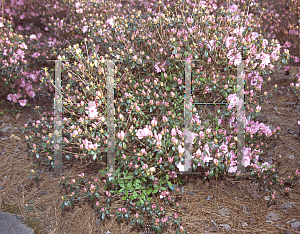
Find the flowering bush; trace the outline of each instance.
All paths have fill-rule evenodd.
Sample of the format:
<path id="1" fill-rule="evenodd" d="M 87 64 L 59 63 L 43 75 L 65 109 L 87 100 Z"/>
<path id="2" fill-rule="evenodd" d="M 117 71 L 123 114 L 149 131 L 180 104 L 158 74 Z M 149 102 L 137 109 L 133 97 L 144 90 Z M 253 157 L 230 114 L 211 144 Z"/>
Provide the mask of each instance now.
<path id="1" fill-rule="evenodd" d="M 74 33 L 67 30 L 57 33 L 54 27 L 62 27 L 64 20 L 58 22 L 50 23 L 60 18 L 54 19 L 53 15 L 71 19 L 75 17 L 68 17 L 72 14 L 78 14 L 70 10 L 69 3 L 59 2 L 52 0 L 34 1 L 12 0 L 7 2 L 4 1 L 4 21 L 0 22 L 1 38 L 0 42 L 2 50 L 0 52 L 0 62 L 4 68 L 1 72 L 0 86 L 2 90 L 1 96 L 6 96 L 7 100 L 16 103 L 24 107 L 25 105 L 30 106 L 27 99 L 32 100 L 40 95 L 41 88 L 35 91 L 32 86 L 32 82 L 40 81 L 41 76 L 41 71 L 35 71 L 29 74 L 28 66 L 47 59 L 55 59 L 57 49 L 61 50 L 72 44 L 80 41 L 84 37 L 73 37 Z M 97 8 L 92 8 L 87 13 L 95 13 L 95 11 L 104 8 L 108 16 L 113 14 L 113 9 L 110 9 L 109 4 L 103 4 Z M 52 87 L 45 86 L 50 89 L 45 91 L 53 92 Z M 17 35 L 17 33 L 22 33 L 26 36 Z M 33 24 L 38 21 L 38 25 Z M 29 30 L 34 33 L 30 34 Z M 102 19 L 102 15 L 98 17 Z"/>
<path id="2" fill-rule="evenodd" d="M 29 74 L 26 66 L 27 62 L 24 58 L 25 52 L 24 52 L 27 48 L 22 35 L 18 35 L 14 33 L 12 29 L 11 22 L 5 19 L 0 24 L 1 31 L 0 32 L 1 37 L 0 42 L 1 48 L 4 48 L 0 52 L 1 57 L 0 61 L 2 69 L 1 74 L 0 86 L 2 90 L 1 97 L 7 95 L 17 84 L 19 87 L 19 92 L 14 91 L 7 96 L 7 99 L 16 103 L 18 99 L 21 106 L 25 106 L 27 102 L 24 95 L 21 94 L 21 88 L 23 88 L 22 93 L 26 93 L 28 95 L 32 98 L 34 98 L 35 94 L 32 89 L 32 81 L 37 83 L 37 78 L 35 74 L 30 74 L 29 78 L 31 78 L 31 80 L 27 78 L 26 83 L 24 78 L 20 80 L 14 80 L 18 77 L 14 75 L 19 73 L 25 76 Z M 19 67 L 21 61 L 24 66 Z"/>
<path id="3" fill-rule="evenodd" d="M 156 214 L 160 217 L 153 222 L 152 229 L 160 233 L 168 220 L 164 208 L 150 202 L 155 193 L 173 208 L 180 208 L 170 192 L 179 193 L 179 186 L 186 180 L 176 174 L 184 164 L 184 134 L 182 130 L 184 97 L 184 75 L 177 59 L 200 59 L 199 65 L 192 62 L 192 83 L 201 93 L 201 97 L 193 96 L 193 100 L 200 101 L 211 93 L 232 104 L 210 119 L 212 124 L 206 124 L 195 107 L 193 111 L 192 126 L 192 143 L 198 146 L 191 151 L 193 158 L 190 162 L 194 169 L 203 168 L 206 180 L 230 172 L 236 172 L 236 139 L 237 127 L 235 123 L 236 115 L 232 103 L 236 102 L 236 67 L 238 59 L 244 58 L 247 87 L 245 93 L 246 102 L 245 167 L 258 177 L 276 183 L 275 167 L 266 163 L 261 163 L 259 157 L 263 150 L 277 135 L 278 128 L 272 130 L 263 124 L 252 120 L 260 110 L 264 99 L 255 100 L 257 91 L 262 90 L 264 83 L 261 74 L 270 74 L 276 62 L 286 64 L 289 57 L 288 51 L 280 55 L 280 45 L 274 40 L 270 43 L 254 32 L 255 22 L 252 17 L 239 12 L 236 5 L 232 5 L 228 12 L 222 7 L 214 13 L 213 5 L 197 5 L 188 3 L 183 10 L 179 0 L 172 4 L 164 5 L 159 1 L 154 6 L 158 13 L 149 7 L 144 15 L 138 12 L 127 17 L 118 15 L 103 22 L 94 20 L 82 27 L 82 32 L 86 37 L 83 43 L 70 46 L 58 56 L 59 60 L 75 61 L 72 65 L 69 61 L 62 65 L 62 85 L 64 93 L 63 103 L 70 103 L 65 106 L 63 114 L 64 127 L 63 132 L 63 147 L 70 150 L 64 152 L 66 159 L 88 158 L 92 160 L 103 159 L 100 155 L 107 147 L 105 119 L 106 112 L 101 104 L 105 102 L 106 90 L 105 60 L 118 59 L 120 63 L 116 65 L 116 110 L 116 162 L 119 168 L 112 174 L 106 174 L 104 182 L 106 191 L 103 195 L 107 199 L 106 207 L 101 207 L 98 178 L 90 182 L 83 174 L 79 174 L 79 182 L 73 179 L 69 185 L 65 177 L 60 184 L 70 188 L 71 195 L 65 195 L 61 200 L 61 206 L 73 204 L 75 197 L 80 201 L 82 197 L 97 198 L 95 209 L 104 219 L 109 210 L 112 194 L 120 194 L 125 202 L 125 207 L 121 207 L 116 211 L 117 218 L 132 218 L 130 224 L 145 224 L 137 209 Z M 48 113 L 49 119 L 43 117 L 33 125 L 35 129 L 35 137 L 26 137 L 30 142 L 39 142 L 40 147 L 33 143 L 31 156 L 36 153 L 38 167 L 41 162 L 53 165 L 53 148 L 50 146 L 54 139 L 50 124 L 53 120 L 53 113 Z M 171 219 L 177 226 L 177 233 L 186 232 L 180 225 L 181 218 L 175 213 Z M 49 79 L 49 73 L 45 70 L 43 84 Z M 75 7 L 81 13 L 80 4 L 76 2 Z M 45 135 L 41 136 L 36 130 L 40 128 Z M 79 186 L 85 184 L 82 194 Z M 82 55 L 83 49 L 88 55 Z M 271 196 L 275 198 L 275 191 Z"/>

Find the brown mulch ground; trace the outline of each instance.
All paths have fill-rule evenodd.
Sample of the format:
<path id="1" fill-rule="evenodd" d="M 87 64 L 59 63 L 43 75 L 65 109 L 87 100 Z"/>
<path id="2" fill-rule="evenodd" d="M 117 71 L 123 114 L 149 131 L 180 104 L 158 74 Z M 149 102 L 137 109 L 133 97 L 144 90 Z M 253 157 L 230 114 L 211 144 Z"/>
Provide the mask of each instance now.
<path id="1" fill-rule="evenodd" d="M 60 178 L 54 177 L 44 171 L 39 176 L 41 180 L 37 183 L 28 178 L 32 160 L 28 156 L 25 135 L 20 132 L 29 119 L 36 120 L 40 118 L 34 111 L 34 106 L 41 106 L 43 111 L 52 110 L 53 100 L 44 96 L 33 102 L 31 106 L 22 109 L 19 114 L 12 111 L 15 107 L 6 100 L 0 106 L 0 110 L 4 112 L 0 117 L 0 147 L 2 151 L 0 155 L 1 162 L 0 167 L 0 210 L 11 213 L 18 214 L 18 218 L 27 222 L 38 233 L 108 233 L 139 233 L 141 229 L 133 228 L 126 223 L 119 223 L 114 216 L 99 223 L 91 203 L 86 200 L 75 204 L 73 208 L 62 212 L 58 203 L 59 198 L 65 194 L 65 190 L 59 187 Z M 188 182 L 184 187 L 184 193 L 178 197 L 178 201 L 182 208 L 179 216 L 183 219 L 181 223 L 189 233 L 223 233 L 300 233 L 299 223 L 300 219 L 300 194 L 299 181 L 291 187 L 291 192 L 289 196 L 278 195 L 276 204 L 268 207 L 265 198 L 267 194 L 266 188 L 256 180 L 242 179 L 237 181 L 233 178 L 225 179 L 203 183 L 202 177 L 191 176 Z M 278 154 L 283 155 L 279 170 L 279 177 L 285 177 L 292 174 L 300 165 L 299 143 L 300 144 L 299 126 L 296 122 L 300 120 L 300 100 L 298 96 L 287 90 L 293 74 L 285 75 L 283 71 L 278 71 L 271 75 L 272 81 L 264 90 L 268 91 L 273 84 L 277 83 L 279 88 L 272 99 L 262 107 L 260 121 L 270 126 L 279 126 L 282 130 L 278 141 L 273 142 L 263 156 L 264 160 L 274 163 Z M 104 168 L 99 162 L 85 166 L 79 162 L 68 169 L 64 168 L 64 174 L 74 179 L 79 172 L 85 172 L 87 177 L 96 175 L 97 171 Z M 112 200 L 111 211 L 121 204 L 119 200 Z M 175 233 L 173 225 L 163 230 L 163 233 Z M 161 204 L 159 197 L 154 199 L 156 204 Z M 21 139 L 11 138 L 13 134 Z M 168 208 L 169 215 L 174 213 Z M 69 163 L 64 159 L 64 165 Z"/>

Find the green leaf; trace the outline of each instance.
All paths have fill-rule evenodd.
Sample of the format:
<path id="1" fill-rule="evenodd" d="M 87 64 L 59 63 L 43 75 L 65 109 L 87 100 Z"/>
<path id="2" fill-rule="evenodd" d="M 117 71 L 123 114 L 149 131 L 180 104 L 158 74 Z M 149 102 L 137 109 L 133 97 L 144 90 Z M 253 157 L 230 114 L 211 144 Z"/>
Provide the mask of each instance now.
<path id="1" fill-rule="evenodd" d="M 129 224 L 131 225 L 135 224 L 136 220 L 132 220 Z"/>
<path id="2" fill-rule="evenodd" d="M 180 224 L 178 220 L 174 220 L 174 224 L 175 222 L 178 226 L 179 228 L 180 226 Z"/>
<path id="3" fill-rule="evenodd" d="M 151 193 L 153 190 L 151 187 L 147 192 L 146 194 L 148 195 L 151 194 Z"/>
<path id="4" fill-rule="evenodd" d="M 208 53 L 205 49 L 204 57 L 207 59 L 208 57 Z"/>
<path id="5" fill-rule="evenodd" d="M 127 212 L 124 216 L 127 221 L 129 218 L 129 216 Z"/>
<path id="6" fill-rule="evenodd" d="M 125 196 L 121 198 L 123 199 L 121 200 L 127 200 L 127 197 Z"/>
<path id="7" fill-rule="evenodd" d="M 61 206 L 61 210 L 65 209 L 64 208 L 64 202 L 62 202 Z"/>
<path id="8" fill-rule="evenodd" d="M 123 142 L 123 149 L 126 150 L 127 148 L 127 146 L 125 142 Z"/>
<path id="9" fill-rule="evenodd" d="M 137 194 L 135 190 L 133 193 L 133 198 L 136 199 L 137 198 Z"/>
<path id="10" fill-rule="evenodd" d="M 213 171 L 214 170 L 211 170 L 208 176 L 210 180 L 212 178 L 214 174 Z"/>
<path id="11" fill-rule="evenodd" d="M 159 189 L 157 187 L 153 192 L 154 194 L 158 192 Z"/>
<path id="12" fill-rule="evenodd" d="M 100 195 L 98 193 L 94 193 L 97 198 L 100 199 Z"/>
<path id="13" fill-rule="evenodd" d="M 111 197 L 109 198 L 108 199 L 106 203 L 108 204 L 106 205 L 109 205 L 111 200 Z"/>
<path id="14" fill-rule="evenodd" d="M 37 173 L 35 176 L 35 181 L 38 182 L 39 180 L 39 175 Z"/>

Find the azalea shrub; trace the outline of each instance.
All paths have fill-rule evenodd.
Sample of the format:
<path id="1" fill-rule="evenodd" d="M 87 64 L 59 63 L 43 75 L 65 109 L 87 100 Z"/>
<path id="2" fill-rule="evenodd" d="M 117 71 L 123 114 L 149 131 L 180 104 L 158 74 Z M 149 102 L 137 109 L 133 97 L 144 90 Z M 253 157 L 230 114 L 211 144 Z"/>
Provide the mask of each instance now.
<path id="1" fill-rule="evenodd" d="M 22 35 L 19 35 L 13 32 L 12 26 L 10 21 L 4 19 L 4 21 L 0 23 L 0 33 L 1 37 L 0 42 L 1 49 L 0 53 L 1 72 L 0 86 L 2 90 L 0 94 L 1 97 L 5 96 L 7 100 L 11 101 L 15 103 L 18 101 L 21 106 L 26 106 L 27 100 L 23 98 L 27 95 L 33 98 L 35 94 L 32 89 L 32 82 L 38 82 L 36 74 L 32 74 L 29 75 L 27 67 L 27 62 L 24 58 L 25 54 L 24 50 L 26 50 L 27 46 Z M 16 81 L 17 76 L 16 74 L 20 73 L 24 77 L 21 79 Z M 18 87 L 18 92 L 13 88 Z M 25 76 L 27 77 L 26 81 L 27 83 L 25 85 Z M 18 66 L 23 65 L 20 67 Z"/>
<path id="2" fill-rule="evenodd" d="M 0 53 L 1 72 L 0 87 L 3 89 L 0 95 L 17 106 L 21 108 L 26 106 L 30 106 L 30 102 L 42 95 L 40 86 L 36 91 L 32 85 L 42 79 L 42 71 L 37 71 L 29 72 L 29 65 L 39 62 L 45 63 L 45 59 L 52 60 L 57 57 L 57 51 L 66 48 L 71 44 L 78 43 L 84 38 L 75 36 L 76 32 L 70 32 L 64 29 L 63 32 L 57 33 L 57 27 L 67 26 L 64 21 L 76 18 L 77 12 L 72 10 L 69 6 L 70 2 L 66 1 L 47 0 L 39 1 L 32 0 L 28 1 L 20 0 L 13 0 L 9 1 L 4 1 L 3 11 L 4 15 L 4 20 L 0 22 L 0 33 L 1 37 L 0 41 L 1 49 Z M 98 6 L 98 8 L 90 8 L 87 14 L 94 14 L 98 11 L 103 10 L 107 16 L 114 14 L 115 9 L 107 2 Z M 46 92 L 51 97 L 52 87 L 46 86 Z M 49 60 L 48 64 L 53 67 L 54 62 Z M 63 20 L 56 22 L 59 18 L 63 18 Z M 99 20 L 103 17 L 101 13 Z"/>
<path id="3" fill-rule="evenodd" d="M 194 170 L 201 170 L 205 179 L 209 179 L 237 171 L 236 138 L 237 131 L 235 102 L 237 102 L 237 73 L 236 68 L 240 59 L 245 63 L 245 133 L 244 166 L 254 176 L 268 182 L 270 186 L 283 186 L 283 182 L 277 181 L 276 166 L 261 161 L 260 156 L 277 135 L 280 128 L 271 129 L 266 125 L 254 121 L 263 104 L 268 99 L 266 91 L 262 97 L 256 94 L 263 89 L 266 82 L 261 75 L 271 74 L 275 65 L 287 64 L 289 59 L 288 49 L 280 54 L 280 46 L 276 40 L 269 42 L 255 31 L 257 20 L 250 14 L 245 14 L 232 1 L 229 9 L 222 7 L 217 9 L 216 4 L 184 3 L 178 0 L 168 4 L 157 1 L 153 7 L 148 7 L 142 15 L 138 10 L 125 17 L 121 12 L 112 17 L 97 21 L 97 15 L 88 15 L 83 22 L 88 22 L 81 28 L 84 39 L 81 43 L 72 45 L 60 52 L 57 58 L 62 61 L 63 113 L 63 150 L 63 155 L 68 160 L 102 160 L 103 152 L 107 154 L 107 111 L 105 107 L 107 69 L 105 60 L 115 60 L 115 143 L 116 147 L 115 162 L 118 168 L 113 174 L 101 171 L 102 177 L 91 180 L 82 173 L 78 175 L 78 180 L 63 177 L 60 185 L 69 188 L 70 194 L 65 194 L 60 201 L 62 209 L 87 196 L 94 203 L 96 212 L 104 219 L 110 212 L 111 198 L 114 194 L 125 202 L 124 207 L 119 207 L 116 213 L 118 220 L 123 218 L 133 224 L 144 225 L 143 212 L 150 216 L 154 213 L 159 217 L 152 221 L 152 229 L 160 234 L 164 226 L 171 220 L 176 226 L 176 233 L 187 233 L 180 223 L 177 211 L 172 218 L 166 215 L 166 209 L 179 209 L 180 205 L 175 200 L 174 196 L 180 192 L 179 186 L 188 178 L 179 174 L 185 163 L 190 163 Z M 184 151 L 185 132 L 183 123 L 185 85 L 184 62 L 188 59 L 192 60 L 192 83 L 194 92 L 191 102 L 203 102 L 211 94 L 229 105 L 216 114 L 203 117 L 201 107 L 193 107 L 191 124 L 193 148 L 191 162 L 185 162 Z M 43 165 L 53 165 L 54 140 L 53 125 L 53 112 L 46 114 L 32 126 L 25 126 L 26 131 L 34 130 L 34 134 L 26 137 L 31 153 L 36 159 L 36 167 Z M 152 201 L 152 197 L 157 195 L 163 200 L 167 207 L 158 207 Z M 50 73 L 45 69 L 41 85 L 53 82 Z M 275 200 L 275 190 L 271 190 L 269 204 Z M 105 192 L 101 194 L 99 186 L 103 179 Z M 38 179 L 37 169 L 33 168 L 31 175 Z M 74 7 L 79 11 L 83 6 L 77 2 Z M 250 2 L 245 8 L 258 6 Z M 295 177 L 300 173 L 296 170 Z M 95 8 L 98 3 L 93 2 Z"/>
<path id="4" fill-rule="evenodd" d="M 261 19 L 262 21 L 261 25 L 265 26 L 262 29 L 262 33 L 265 34 L 267 39 L 270 40 L 276 37 L 279 41 L 283 48 L 289 48 L 292 62 L 299 63 L 299 42 L 299 37 L 300 39 L 299 30 L 300 9 L 298 2 L 288 1 L 273 1 L 267 0 L 261 2 L 261 6 L 267 9 L 269 9 L 263 13 Z M 257 13 L 262 13 L 258 11 Z"/>

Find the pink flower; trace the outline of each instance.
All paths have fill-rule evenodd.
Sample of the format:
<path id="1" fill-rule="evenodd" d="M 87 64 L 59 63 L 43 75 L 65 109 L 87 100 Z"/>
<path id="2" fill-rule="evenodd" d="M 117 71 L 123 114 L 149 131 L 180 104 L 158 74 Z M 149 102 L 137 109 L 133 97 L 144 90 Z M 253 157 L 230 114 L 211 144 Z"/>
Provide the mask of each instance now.
<path id="1" fill-rule="evenodd" d="M 181 162 L 180 160 L 177 166 L 177 167 L 179 170 L 180 171 L 184 171 L 184 166 Z"/>
<path id="2" fill-rule="evenodd" d="M 13 99 L 13 94 L 9 94 L 7 97 L 7 100 L 12 101 Z"/>
<path id="3" fill-rule="evenodd" d="M 159 178 L 155 177 L 155 182 L 154 180 L 153 186 L 156 185 L 158 185 L 158 179 Z"/>
<path id="4" fill-rule="evenodd" d="M 84 33 L 88 30 L 88 26 L 83 26 L 82 31 Z"/>
<path id="5" fill-rule="evenodd" d="M 188 23 L 192 24 L 193 22 L 193 18 L 192 17 L 188 17 L 187 19 L 187 23 Z"/>
<path id="6" fill-rule="evenodd" d="M 35 51 L 32 55 L 33 58 L 36 58 L 40 56 L 40 53 L 36 52 Z"/>
<path id="7" fill-rule="evenodd" d="M 35 34 L 31 34 L 33 35 L 30 35 L 30 39 L 36 39 L 37 38 Z"/>
<path id="8" fill-rule="evenodd" d="M 242 58 L 241 52 L 238 52 L 235 57 L 234 64 L 236 66 L 239 64 Z"/>
<path id="9" fill-rule="evenodd" d="M 178 215 L 175 211 L 174 218 L 177 219 L 178 217 Z"/>
<path id="10" fill-rule="evenodd" d="M 237 172 L 237 166 L 232 166 L 234 167 L 229 167 L 228 172 Z"/>
<path id="11" fill-rule="evenodd" d="M 76 4 L 75 2 L 75 7 L 78 8 L 79 8 L 81 4 L 79 3 L 81 2 L 77 2 Z"/>
<path id="12" fill-rule="evenodd" d="M 261 108 L 260 106 L 256 106 L 256 110 L 254 111 L 258 112 L 262 109 Z"/>
<path id="13" fill-rule="evenodd" d="M 23 31 L 24 31 L 24 29 L 20 24 L 18 27 L 18 30 Z M 1 23 L 0 22 L 0 24 L 1 24 Z M 0 27 L 1 27 L 1 26 L 0 25 Z M 2 27 L 3 27 L 3 26 L 2 25 Z"/>
<path id="14" fill-rule="evenodd" d="M 172 163 L 174 158 L 174 156 L 172 157 L 168 157 L 169 162 Z"/>
<path id="15" fill-rule="evenodd" d="M 125 135 L 124 131 L 120 131 L 122 132 L 117 133 L 117 135 L 121 140 L 122 142 L 124 139 Z"/>
<path id="16" fill-rule="evenodd" d="M 158 162 L 160 165 L 162 161 L 162 158 L 161 156 Z"/>
<path id="17" fill-rule="evenodd" d="M 147 166 L 149 165 L 145 164 L 141 167 L 145 170 L 149 167 Z"/>
<path id="18" fill-rule="evenodd" d="M 234 4 L 232 5 L 228 8 L 231 12 L 236 12 L 238 8 L 238 6 Z"/>
<path id="19" fill-rule="evenodd" d="M 107 24 L 109 24 L 112 28 L 114 25 L 114 20 L 115 19 L 111 18 L 107 20 Z"/>
<path id="20" fill-rule="evenodd" d="M 24 58 L 25 54 L 25 52 L 20 49 L 19 50 L 18 48 L 17 53 L 21 58 Z"/>
<path id="21" fill-rule="evenodd" d="M 98 113 L 96 108 L 92 107 L 90 107 L 88 113 L 89 113 L 89 117 L 92 119 L 95 119 L 97 117 Z"/>
<path id="22" fill-rule="evenodd" d="M 26 105 L 27 101 L 26 99 L 22 100 L 19 100 L 19 104 L 24 107 Z"/>
<path id="23" fill-rule="evenodd" d="M 286 190 L 284 191 L 289 192 L 290 188 L 288 187 L 284 189 Z"/>
<path id="24" fill-rule="evenodd" d="M 76 9 L 76 12 L 80 14 L 84 13 L 83 12 L 83 9 Z"/>
<path id="25" fill-rule="evenodd" d="M 183 154 L 184 152 L 184 148 L 182 148 L 181 144 L 180 146 L 179 144 L 178 149 L 179 154 Z"/>
<path id="26" fill-rule="evenodd" d="M 275 192 L 277 191 L 274 191 L 273 195 L 272 193 L 272 199 L 275 199 Z"/>
<path id="27" fill-rule="evenodd" d="M 145 129 L 139 129 L 136 134 L 137 135 L 139 139 L 141 139 L 148 136 L 152 136 L 152 132 L 147 128 L 143 128 Z"/>
<path id="28" fill-rule="evenodd" d="M 164 115 L 162 119 L 165 124 L 168 120 L 169 119 L 165 116 Z"/>
<path id="29" fill-rule="evenodd" d="M 25 18 L 25 14 L 23 13 L 20 17 L 21 21 L 22 20 Z"/>
<path id="30" fill-rule="evenodd" d="M 154 133 L 154 136 L 157 141 L 161 141 L 162 137 L 162 135 L 160 134 L 156 135 L 158 134 Z"/>
<path id="31" fill-rule="evenodd" d="M 178 139 L 174 137 L 172 137 L 171 140 L 174 145 L 177 145 L 178 143 Z"/>
<path id="32" fill-rule="evenodd" d="M 184 133 L 186 136 L 186 140 L 191 143 L 193 144 L 194 139 L 199 135 L 197 133 L 189 132 L 187 131 L 189 130 L 185 130 Z"/>

